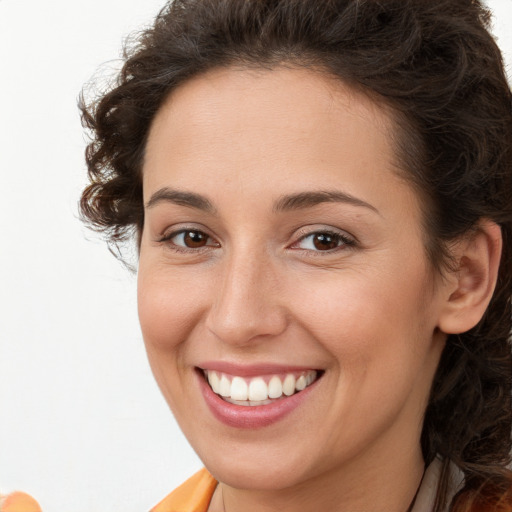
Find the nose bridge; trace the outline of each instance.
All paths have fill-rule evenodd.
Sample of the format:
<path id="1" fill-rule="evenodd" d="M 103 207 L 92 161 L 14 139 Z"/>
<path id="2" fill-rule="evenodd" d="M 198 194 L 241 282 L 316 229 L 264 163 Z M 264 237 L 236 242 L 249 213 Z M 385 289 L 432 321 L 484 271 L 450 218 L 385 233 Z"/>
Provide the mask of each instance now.
<path id="1" fill-rule="evenodd" d="M 226 257 L 219 268 L 218 283 L 207 323 L 210 330 L 219 338 L 226 342 L 234 344 L 243 344 L 262 336 L 277 335 L 284 330 L 286 323 L 285 315 L 279 302 L 278 285 L 276 278 L 275 266 L 270 255 L 260 247 L 256 249 L 252 243 L 241 247 L 235 248 Z"/>

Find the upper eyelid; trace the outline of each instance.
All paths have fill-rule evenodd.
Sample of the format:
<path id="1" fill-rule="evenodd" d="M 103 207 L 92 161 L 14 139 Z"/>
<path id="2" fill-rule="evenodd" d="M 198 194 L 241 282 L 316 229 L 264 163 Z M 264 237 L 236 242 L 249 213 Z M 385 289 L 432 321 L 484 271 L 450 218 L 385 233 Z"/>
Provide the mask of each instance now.
<path id="1" fill-rule="evenodd" d="M 168 239 L 181 233 L 188 231 L 195 231 L 200 232 L 214 239 L 218 238 L 210 232 L 212 231 L 208 229 L 204 226 L 200 225 L 185 224 L 185 222 L 182 226 L 178 227 L 171 226 L 165 229 L 158 235 L 159 239 Z"/>
<path id="2" fill-rule="evenodd" d="M 358 239 L 353 235 L 349 232 L 345 230 L 331 226 L 322 226 L 312 225 L 314 226 L 300 228 L 294 232 L 294 235 L 292 235 L 297 241 L 312 235 L 320 233 L 327 233 L 335 235 L 352 240 L 354 243 L 358 243 Z"/>

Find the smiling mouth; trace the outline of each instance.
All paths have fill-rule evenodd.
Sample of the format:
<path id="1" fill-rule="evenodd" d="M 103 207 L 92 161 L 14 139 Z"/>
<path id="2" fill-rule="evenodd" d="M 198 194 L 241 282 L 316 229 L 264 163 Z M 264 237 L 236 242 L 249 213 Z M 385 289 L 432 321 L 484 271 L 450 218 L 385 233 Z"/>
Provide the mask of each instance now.
<path id="1" fill-rule="evenodd" d="M 258 376 L 249 378 L 231 375 L 211 370 L 202 370 L 205 379 L 212 391 L 226 402 L 242 406 L 258 406 L 267 405 L 299 393 L 310 386 L 320 378 L 323 372 L 318 370 L 311 370 L 275 375 Z"/>

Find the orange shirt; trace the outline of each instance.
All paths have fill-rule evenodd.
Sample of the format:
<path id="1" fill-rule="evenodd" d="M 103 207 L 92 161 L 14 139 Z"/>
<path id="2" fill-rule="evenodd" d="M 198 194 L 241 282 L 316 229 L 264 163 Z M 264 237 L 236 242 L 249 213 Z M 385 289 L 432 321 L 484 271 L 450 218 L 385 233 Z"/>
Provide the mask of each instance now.
<path id="1" fill-rule="evenodd" d="M 20 491 L 16 491 L 8 495 L 0 495 L 0 512 L 41 512 L 41 509 L 38 503 L 29 495 Z"/>
<path id="2" fill-rule="evenodd" d="M 212 497 L 218 482 L 203 468 L 175 490 L 154 507 L 150 512 L 207 512 Z"/>
<path id="3" fill-rule="evenodd" d="M 149 512 L 207 512 L 212 497 L 218 482 L 210 475 L 206 469 L 202 469 L 177 488 Z M 41 509 L 36 501 L 30 496 L 21 492 L 15 492 L 8 495 L 0 495 L 0 512 L 41 512 Z"/>

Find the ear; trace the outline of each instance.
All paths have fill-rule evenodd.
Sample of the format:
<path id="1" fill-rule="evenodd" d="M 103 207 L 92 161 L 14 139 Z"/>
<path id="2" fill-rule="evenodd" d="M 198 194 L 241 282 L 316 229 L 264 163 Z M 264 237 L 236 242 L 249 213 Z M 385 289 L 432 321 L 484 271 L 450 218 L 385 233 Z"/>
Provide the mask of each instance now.
<path id="1" fill-rule="evenodd" d="M 483 220 L 478 223 L 475 231 L 471 236 L 462 238 L 453 246 L 452 253 L 456 262 L 456 268 L 446 280 L 446 300 L 443 306 L 438 325 L 439 329 L 446 334 L 459 334 L 467 331 L 474 327 L 484 315 L 495 289 L 502 249 L 502 238 L 500 226 L 489 220 Z"/>

